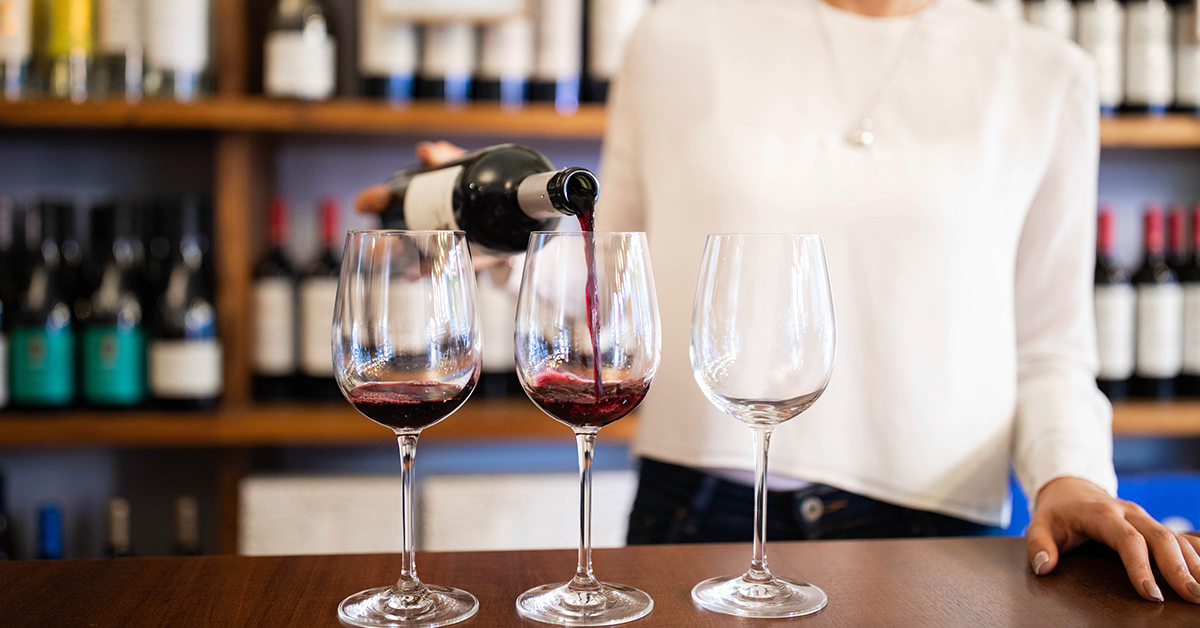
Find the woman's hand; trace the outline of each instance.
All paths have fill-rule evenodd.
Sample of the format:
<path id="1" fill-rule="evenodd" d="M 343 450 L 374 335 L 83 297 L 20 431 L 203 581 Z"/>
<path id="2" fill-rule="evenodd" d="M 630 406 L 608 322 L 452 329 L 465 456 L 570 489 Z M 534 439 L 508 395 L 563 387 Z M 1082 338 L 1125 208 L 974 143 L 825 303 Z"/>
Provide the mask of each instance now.
<path id="1" fill-rule="evenodd" d="M 416 156 L 424 166 L 434 166 L 454 160 L 461 156 L 466 150 L 445 141 L 436 142 L 421 142 L 416 147 Z M 354 205 L 356 210 L 361 213 L 377 214 L 383 211 L 390 203 L 391 193 L 385 185 L 375 185 L 364 190 L 356 197 Z"/>
<path id="2" fill-rule="evenodd" d="M 1137 504 L 1112 497 L 1093 483 L 1077 478 L 1064 477 L 1053 480 L 1040 490 L 1037 497 L 1037 506 L 1026 534 L 1028 556 L 1035 575 L 1046 575 L 1056 567 L 1060 553 L 1068 551 L 1091 539 L 1101 542 L 1117 551 L 1127 570 L 1128 576 L 1139 594 L 1147 600 L 1163 602 L 1163 595 L 1153 576 L 1150 561 L 1152 555 L 1166 581 L 1184 600 L 1200 605 L 1200 538 L 1174 532 L 1152 518 Z"/>

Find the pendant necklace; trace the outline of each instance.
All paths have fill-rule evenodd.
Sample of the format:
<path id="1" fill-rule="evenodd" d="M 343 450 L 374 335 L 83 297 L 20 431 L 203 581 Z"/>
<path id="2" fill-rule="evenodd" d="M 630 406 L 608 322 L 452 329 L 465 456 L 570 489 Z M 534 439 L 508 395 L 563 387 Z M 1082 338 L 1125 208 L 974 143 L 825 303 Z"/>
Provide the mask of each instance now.
<path id="1" fill-rule="evenodd" d="M 890 86 L 894 81 L 898 68 L 917 32 L 920 24 L 929 10 L 928 5 L 919 11 L 905 33 L 903 41 L 893 59 L 890 67 L 877 88 L 857 118 L 857 124 L 845 135 L 845 139 L 849 144 L 864 148 L 872 146 L 877 138 L 874 121 L 872 117 L 874 110 L 887 92 Z M 839 65 L 827 23 L 824 15 L 825 7 L 817 6 L 824 4 L 824 0 L 812 0 L 812 5 L 819 30 L 831 66 L 837 78 L 836 86 L 841 93 L 841 99 L 848 104 L 848 89 L 844 82 L 844 74 Z"/>

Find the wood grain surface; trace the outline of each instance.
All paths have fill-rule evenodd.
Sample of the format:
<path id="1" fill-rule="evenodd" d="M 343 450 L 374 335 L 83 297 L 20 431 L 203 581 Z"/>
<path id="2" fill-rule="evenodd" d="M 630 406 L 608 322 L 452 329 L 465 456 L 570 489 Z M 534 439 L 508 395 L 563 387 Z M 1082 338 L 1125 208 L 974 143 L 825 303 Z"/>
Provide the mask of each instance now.
<path id="1" fill-rule="evenodd" d="M 743 571 L 751 554 L 749 545 L 663 546 L 598 550 L 595 555 L 596 573 L 603 579 L 641 587 L 655 599 L 655 610 L 635 626 L 683 626 L 690 628 L 787 624 L 808 627 L 878 627 L 1105 626 L 1166 628 L 1200 625 L 1200 606 L 1189 605 L 1164 586 L 1165 604 L 1142 601 L 1132 589 L 1114 552 L 1090 545 L 1067 555 L 1054 575 L 1039 578 L 1030 574 L 1021 538 L 981 538 L 780 543 L 769 545 L 768 560 L 776 573 L 814 582 L 829 594 L 829 607 L 813 616 L 785 621 L 745 621 L 700 610 L 691 604 L 690 587 L 703 578 Z M 356 591 L 393 582 L 399 569 L 397 555 L 166 558 L 78 561 L 22 561 L 0 564 L 0 626 L 179 627 L 223 626 L 288 627 L 337 627 L 336 604 Z M 537 625 L 517 618 L 514 598 L 530 586 L 567 579 L 573 571 L 574 551 L 529 551 L 523 552 L 421 553 L 417 567 L 424 581 L 463 587 L 481 599 L 481 612 L 462 627 Z"/>

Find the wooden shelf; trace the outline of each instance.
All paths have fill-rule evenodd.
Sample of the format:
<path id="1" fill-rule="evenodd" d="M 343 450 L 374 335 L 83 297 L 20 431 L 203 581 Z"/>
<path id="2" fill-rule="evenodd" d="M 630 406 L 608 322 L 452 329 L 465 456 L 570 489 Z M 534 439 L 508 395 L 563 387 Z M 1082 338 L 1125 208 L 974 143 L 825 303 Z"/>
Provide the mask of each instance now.
<path id="1" fill-rule="evenodd" d="M 327 446 L 389 443 L 393 438 L 387 429 L 366 420 L 341 401 L 252 406 L 197 413 L 167 413 L 148 410 L 125 413 L 78 411 L 63 413 L 35 413 L 7 412 L 0 416 L 0 447 L 62 447 L 91 446 L 132 447 L 244 447 L 267 446 Z M 422 440 L 450 441 L 523 439 L 571 441 L 568 428 L 549 418 L 528 401 L 519 399 L 491 400 L 472 400 L 453 416 L 423 433 Z M 1119 436 L 1200 436 L 1200 401 L 1166 403 L 1132 402 L 1117 405 L 1114 414 L 1114 433 Z M 606 442 L 629 442 L 636 430 L 636 415 L 608 426 L 602 433 Z"/>
<path id="2" fill-rule="evenodd" d="M 550 104 L 532 104 L 518 111 L 505 110 L 497 105 L 473 104 L 456 110 L 438 104 L 416 103 L 402 109 L 377 101 L 346 99 L 316 103 L 250 97 L 242 98 L 231 97 L 210 99 L 188 104 L 150 101 L 132 105 L 119 101 L 77 104 L 61 101 L 34 101 L 0 104 L 0 126 L 19 128 L 94 129 L 153 129 L 284 133 L 409 134 L 413 133 L 599 139 L 606 125 L 603 105 L 584 105 L 571 115 L 559 114 Z"/>
<path id="3" fill-rule="evenodd" d="M 391 431 L 362 417 L 345 402 L 286 403 L 224 409 L 208 412 L 166 412 L 147 410 L 128 412 L 69 411 L 61 413 L 4 412 L 0 417 L 0 447 L 75 447 L 82 446 L 139 447 L 244 447 L 267 446 L 330 446 L 389 443 L 395 441 Z M 513 440 L 521 439 L 574 441 L 569 429 L 538 410 L 530 401 L 519 399 L 473 399 L 448 419 L 422 432 L 422 441 Z M 630 418 L 606 427 L 602 433 L 606 442 L 626 442 L 632 437 L 637 423 Z"/>
<path id="4" fill-rule="evenodd" d="M 584 104 L 574 114 L 562 115 L 547 104 L 532 104 L 516 112 L 488 104 L 473 104 L 459 109 L 419 102 L 400 109 L 377 101 L 346 99 L 317 103 L 267 99 L 260 97 L 220 97 L 188 104 L 149 100 L 132 106 L 120 101 L 74 104 L 62 101 L 34 101 L 0 104 L 0 127 L 16 128 L 186 130 L 318 134 L 438 134 L 587 139 L 600 139 L 605 129 L 604 105 Z M 1200 117 L 1184 114 L 1162 116 L 1128 115 L 1102 120 L 1100 138 L 1104 148 L 1200 148 Z"/>

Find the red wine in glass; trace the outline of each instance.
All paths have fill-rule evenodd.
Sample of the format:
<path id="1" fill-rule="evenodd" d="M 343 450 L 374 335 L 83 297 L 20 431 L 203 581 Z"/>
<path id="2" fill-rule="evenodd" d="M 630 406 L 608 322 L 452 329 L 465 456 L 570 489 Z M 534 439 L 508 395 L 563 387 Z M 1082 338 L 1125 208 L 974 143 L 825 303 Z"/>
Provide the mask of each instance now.
<path id="1" fill-rule="evenodd" d="M 358 411 L 372 420 L 385 426 L 402 431 L 417 431 L 430 426 L 451 414 L 468 398 L 475 384 L 474 378 L 466 386 L 460 386 L 436 382 L 379 382 L 362 384 L 350 390 L 349 401 Z"/>
<path id="2" fill-rule="evenodd" d="M 594 383 L 568 374 L 555 372 L 539 375 L 527 392 L 531 398 L 549 414 L 564 423 L 575 428 L 587 428 L 598 429 L 626 416 L 634 410 L 646 396 L 650 386 L 649 380 L 631 380 L 611 382 L 604 385 L 600 397 L 596 396 Z"/>

